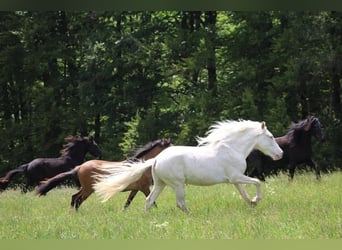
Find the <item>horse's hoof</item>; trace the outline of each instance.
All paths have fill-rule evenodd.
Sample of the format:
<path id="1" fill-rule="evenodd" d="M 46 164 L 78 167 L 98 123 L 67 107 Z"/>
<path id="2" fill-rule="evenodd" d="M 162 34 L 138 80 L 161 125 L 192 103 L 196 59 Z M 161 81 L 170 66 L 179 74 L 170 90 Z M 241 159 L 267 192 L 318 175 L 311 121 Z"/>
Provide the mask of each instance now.
<path id="1" fill-rule="evenodd" d="M 255 207 L 257 204 L 257 202 L 255 201 L 251 201 L 250 203 L 251 207 Z"/>
<path id="2" fill-rule="evenodd" d="M 251 206 L 254 207 L 255 207 L 260 200 L 258 197 L 254 197 L 250 202 Z"/>

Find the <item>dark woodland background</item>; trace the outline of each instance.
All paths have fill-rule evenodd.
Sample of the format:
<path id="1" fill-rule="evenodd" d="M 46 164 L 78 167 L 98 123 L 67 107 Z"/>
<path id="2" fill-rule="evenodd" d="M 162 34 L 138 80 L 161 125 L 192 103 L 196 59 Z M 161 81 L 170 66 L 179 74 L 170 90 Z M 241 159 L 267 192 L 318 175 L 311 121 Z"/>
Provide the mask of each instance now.
<path id="1" fill-rule="evenodd" d="M 327 142 L 320 144 L 314 139 L 314 158 L 324 170 L 341 169 L 342 141 L 341 104 L 342 54 L 342 12 L 326 11 L 309 12 L 271 11 L 240 12 L 228 11 L 174 11 L 74 12 L 58 11 L 46 12 L 14 11 L 0 13 L 0 174 L 37 157 L 57 157 L 67 135 L 92 135 L 102 148 L 104 160 L 122 160 L 129 156 L 134 149 L 160 137 L 171 137 L 175 145 L 196 145 L 195 136 L 202 136 L 214 121 L 229 119 L 265 120 L 270 131 L 277 137 L 285 134 L 291 122 L 302 120 L 309 114 L 317 116 L 324 127 Z"/>

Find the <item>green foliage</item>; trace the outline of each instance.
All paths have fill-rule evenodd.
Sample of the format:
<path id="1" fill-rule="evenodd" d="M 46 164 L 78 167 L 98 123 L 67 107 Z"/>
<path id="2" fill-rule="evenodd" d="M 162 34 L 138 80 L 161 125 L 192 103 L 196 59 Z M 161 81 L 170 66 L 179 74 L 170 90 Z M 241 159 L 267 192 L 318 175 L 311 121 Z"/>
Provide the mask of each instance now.
<path id="1" fill-rule="evenodd" d="M 127 129 L 126 131 L 123 135 L 123 141 L 119 144 L 120 148 L 126 157 L 130 154 L 132 153 L 132 149 L 133 149 L 136 144 L 137 146 L 137 141 L 139 136 L 138 131 L 138 127 L 141 121 L 141 118 L 139 112 L 137 112 L 135 117 L 129 122 L 125 122 L 126 127 L 127 125 Z"/>
<path id="2" fill-rule="evenodd" d="M 288 131 L 291 121 L 288 116 L 286 110 L 286 102 L 285 104 L 286 95 L 282 96 L 274 96 L 273 94 L 269 94 L 268 98 L 268 102 L 270 105 L 270 107 L 266 112 L 264 119 L 267 123 L 268 128 L 271 128 L 274 135 L 275 136 L 282 136 Z"/>
<path id="3" fill-rule="evenodd" d="M 265 120 L 271 132 L 278 136 L 284 134 L 290 122 L 302 119 L 309 113 L 319 116 L 327 135 L 327 143 L 315 148 L 318 158 L 329 169 L 340 168 L 341 116 L 342 41 L 341 30 L 341 12 L 315 11 L 311 12 L 269 11 L 242 12 L 230 11 L 82 11 L 78 12 L 60 11 L 37 12 L 33 11 L 0 12 L 0 137 L 2 141 L 0 148 L 0 173 L 36 157 L 57 156 L 64 137 L 70 134 L 93 135 L 100 144 L 105 158 L 109 160 L 119 160 L 127 156 L 132 148 L 142 145 L 159 137 L 171 137 L 176 144 L 196 145 L 195 136 L 202 136 L 213 122 L 224 119 L 242 119 Z"/>

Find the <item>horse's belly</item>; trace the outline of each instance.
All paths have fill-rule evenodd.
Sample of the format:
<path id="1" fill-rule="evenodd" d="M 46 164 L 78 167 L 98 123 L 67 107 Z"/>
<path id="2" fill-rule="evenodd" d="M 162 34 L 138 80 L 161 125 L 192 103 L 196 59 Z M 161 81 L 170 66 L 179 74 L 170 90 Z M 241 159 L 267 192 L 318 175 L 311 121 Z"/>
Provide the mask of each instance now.
<path id="1" fill-rule="evenodd" d="M 166 183 L 187 183 L 185 184 L 204 186 L 212 185 L 224 182 L 228 182 L 228 179 L 225 173 L 225 171 L 221 164 L 217 164 L 215 157 L 208 154 L 204 157 L 198 157 L 194 151 L 189 151 L 185 155 L 183 150 L 182 154 L 175 154 L 171 157 L 161 158 L 157 159 L 157 163 L 154 169 L 154 174 L 160 178 Z M 188 150 L 188 148 L 182 148 L 184 150 Z"/>
<path id="2" fill-rule="evenodd" d="M 155 167 L 153 170 L 154 174 L 164 181 L 167 184 L 172 185 L 178 183 L 183 183 L 200 186 L 207 186 L 222 183 L 229 183 L 229 177 L 228 175 L 230 170 L 229 165 L 237 165 L 233 157 L 228 154 L 223 155 L 212 149 L 207 147 L 187 147 L 175 146 L 165 149 L 157 158 Z M 233 168 L 232 171 L 238 171 Z"/>
<path id="3" fill-rule="evenodd" d="M 199 175 L 201 176 L 195 175 L 187 175 L 189 176 L 185 176 L 185 184 L 200 186 L 208 186 L 217 184 L 222 183 L 227 183 L 228 181 L 228 179 L 226 177 L 222 176 L 217 176 Z"/>

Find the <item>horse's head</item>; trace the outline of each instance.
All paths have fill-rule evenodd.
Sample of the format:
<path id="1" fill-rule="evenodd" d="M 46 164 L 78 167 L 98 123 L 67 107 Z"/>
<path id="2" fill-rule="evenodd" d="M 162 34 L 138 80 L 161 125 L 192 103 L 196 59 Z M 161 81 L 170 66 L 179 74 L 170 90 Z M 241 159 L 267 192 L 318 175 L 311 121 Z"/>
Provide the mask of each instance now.
<path id="1" fill-rule="evenodd" d="M 100 157 L 101 155 L 101 151 L 96 143 L 93 139 L 92 137 L 86 137 L 76 136 L 70 135 L 63 139 L 68 143 L 64 145 L 63 144 L 63 148 L 60 152 L 62 156 L 68 156 L 75 157 L 83 159 L 87 152 L 91 154 L 96 157 Z"/>
<path id="2" fill-rule="evenodd" d="M 101 151 L 98 145 L 93 138 L 94 137 L 83 137 L 83 139 L 85 143 L 87 151 L 91 154 L 96 157 L 101 157 Z"/>
<path id="3" fill-rule="evenodd" d="M 255 146 L 255 149 L 257 149 L 263 153 L 269 156 L 274 160 L 279 160 L 283 157 L 283 152 L 281 148 L 280 148 L 271 132 L 267 129 L 265 122 L 261 122 L 261 132 L 258 136 L 258 138 L 257 142 Z"/>
<path id="4" fill-rule="evenodd" d="M 322 126 L 317 118 L 313 116 L 309 116 L 306 121 L 306 126 L 305 124 L 304 130 L 311 133 L 313 135 L 321 142 L 322 142 L 326 139 L 325 138 L 323 131 Z"/>

